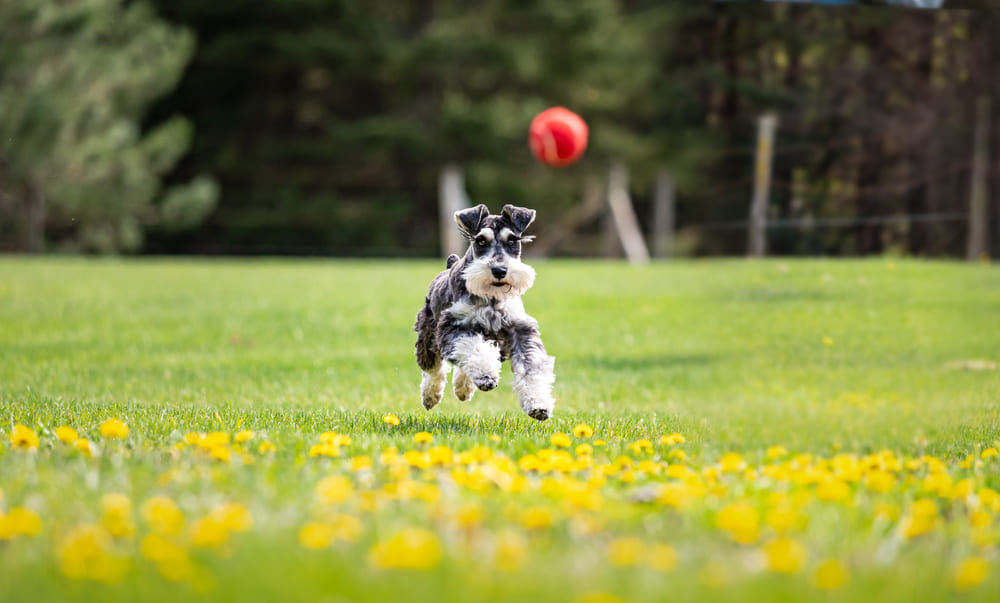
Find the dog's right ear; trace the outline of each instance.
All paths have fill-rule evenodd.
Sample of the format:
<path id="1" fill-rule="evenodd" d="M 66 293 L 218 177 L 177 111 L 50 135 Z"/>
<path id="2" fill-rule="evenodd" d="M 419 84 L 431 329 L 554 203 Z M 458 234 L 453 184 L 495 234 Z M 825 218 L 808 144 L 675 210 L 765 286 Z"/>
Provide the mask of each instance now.
<path id="1" fill-rule="evenodd" d="M 467 238 L 471 239 L 479 232 L 482 222 L 489 214 L 488 208 L 482 203 L 477 206 L 459 211 L 454 214 L 456 222 L 463 233 Z"/>

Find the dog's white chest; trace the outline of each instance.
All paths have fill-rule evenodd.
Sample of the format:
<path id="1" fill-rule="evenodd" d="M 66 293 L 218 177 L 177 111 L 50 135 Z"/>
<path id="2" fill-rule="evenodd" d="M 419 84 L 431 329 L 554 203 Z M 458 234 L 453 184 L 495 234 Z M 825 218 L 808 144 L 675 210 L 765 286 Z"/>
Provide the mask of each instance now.
<path id="1" fill-rule="evenodd" d="M 528 318 L 525 312 L 523 303 L 519 297 L 494 303 L 479 304 L 464 300 L 455 301 L 445 312 L 464 327 L 479 327 L 491 332 L 498 332 L 516 323 L 523 322 Z"/>

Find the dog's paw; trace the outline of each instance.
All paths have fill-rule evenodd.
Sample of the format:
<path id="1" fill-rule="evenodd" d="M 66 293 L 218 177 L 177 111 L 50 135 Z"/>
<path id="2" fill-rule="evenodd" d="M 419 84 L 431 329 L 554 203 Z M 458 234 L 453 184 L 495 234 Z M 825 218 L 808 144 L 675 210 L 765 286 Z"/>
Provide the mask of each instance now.
<path id="1" fill-rule="evenodd" d="M 532 418 L 540 421 L 544 421 L 550 418 L 552 412 L 548 409 L 542 408 L 535 408 L 528 411 L 527 414 Z"/>
<path id="2" fill-rule="evenodd" d="M 441 396 L 437 396 L 432 394 L 426 394 L 422 396 L 422 405 L 426 410 L 430 410 L 439 404 L 441 400 Z"/>
<path id="3" fill-rule="evenodd" d="M 484 375 L 473 380 L 477 388 L 482 391 L 489 391 L 495 389 L 498 385 L 498 377 L 490 375 Z"/>

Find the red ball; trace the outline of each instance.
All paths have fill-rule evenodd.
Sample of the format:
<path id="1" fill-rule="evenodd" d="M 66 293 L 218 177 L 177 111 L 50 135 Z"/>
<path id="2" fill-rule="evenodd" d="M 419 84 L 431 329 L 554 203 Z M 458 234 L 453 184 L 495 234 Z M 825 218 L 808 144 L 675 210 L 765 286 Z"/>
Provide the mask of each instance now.
<path id="1" fill-rule="evenodd" d="M 529 145 L 534 156 L 544 164 L 556 167 L 568 166 L 578 160 L 586 149 L 588 137 L 588 127 L 581 117 L 564 107 L 553 107 L 538 114 L 532 121 L 529 132 Z"/>

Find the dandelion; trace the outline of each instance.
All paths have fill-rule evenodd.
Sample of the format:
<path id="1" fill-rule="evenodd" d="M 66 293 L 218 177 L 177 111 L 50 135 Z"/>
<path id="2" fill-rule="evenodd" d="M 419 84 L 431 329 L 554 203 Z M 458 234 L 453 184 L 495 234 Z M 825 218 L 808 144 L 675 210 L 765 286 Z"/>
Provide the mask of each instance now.
<path id="1" fill-rule="evenodd" d="M 762 547 L 767 569 L 779 573 L 792 574 L 801 570 L 808 556 L 806 548 L 800 542 L 787 538 L 777 538 L 767 543 Z"/>
<path id="2" fill-rule="evenodd" d="M 593 454 L 593 447 L 589 444 L 581 444 L 576 447 L 575 452 L 576 456 L 581 457 L 588 457 Z"/>
<path id="3" fill-rule="evenodd" d="M 732 473 L 742 471 L 746 469 L 747 465 L 742 456 L 734 452 L 730 452 L 723 455 L 719 460 L 719 464 L 720 468 L 723 473 Z"/>
<path id="4" fill-rule="evenodd" d="M 244 443 L 252 439 L 255 435 L 254 431 L 247 430 L 243 430 L 234 435 L 234 441 L 237 443 Z"/>
<path id="5" fill-rule="evenodd" d="M 99 428 L 99 431 L 102 437 L 116 439 L 122 439 L 127 437 L 129 433 L 129 428 L 124 422 L 116 418 L 109 418 L 102 423 Z"/>
<path id="6" fill-rule="evenodd" d="M 218 461 L 226 463 L 230 461 L 231 455 L 230 449 L 224 446 L 217 446 L 210 449 L 210 453 L 211 457 Z"/>
<path id="7" fill-rule="evenodd" d="M 818 588 L 826 590 L 834 590 L 842 587 L 846 585 L 849 578 L 849 574 L 846 566 L 843 562 L 836 560 L 826 560 L 819 564 L 816 569 L 814 577 L 814 583 Z"/>
<path id="8" fill-rule="evenodd" d="M 333 527 L 326 523 L 322 522 L 308 522 L 302 526 L 298 534 L 298 538 L 300 545 L 307 549 L 318 550 L 326 548 L 332 544 L 335 538 Z"/>
<path id="9" fill-rule="evenodd" d="M 352 494 L 354 490 L 353 484 L 350 479 L 344 476 L 337 475 L 325 478 L 318 483 L 315 489 L 316 496 L 323 502 L 327 504 L 336 504 L 346 501 Z"/>
<path id="10" fill-rule="evenodd" d="M 645 453 L 649 453 L 653 451 L 653 445 L 651 441 L 646 439 L 642 439 L 635 442 L 629 445 L 629 449 L 636 455 L 640 455 Z"/>
<path id="11" fill-rule="evenodd" d="M 715 522 L 717 527 L 728 534 L 735 541 L 742 544 L 752 544 L 757 539 L 759 532 L 759 520 L 757 510 L 747 502 L 739 501 L 726 506 L 716 514 Z"/>
<path id="12" fill-rule="evenodd" d="M 592 444 L 595 448 L 598 447 L 607 446 L 607 442 L 603 440 L 597 439 L 592 442 Z"/>
<path id="13" fill-rule="evenodd" d="M 641 540 L 634 538 L 618 538 L 610 542 L 606 552 L 606 556 L 609 563 L 616 566 L 631 566 L 639 564 L 642 560 L 644 549 L 644 544 Z"/>
<path id="14" fill-rule="evenodd" d="M 230 533 L 225 523 L 217 517 L 209 516 L 197 520 L 192 523 L 190 530 L 190 540 L 192 545 L 203 548 L 212 548 L 220 546 L 226 543 L 229 539 Z"/>
<path id="15" fill-rule="evenodd" d="M 523 527 L 527 529 L 538 530 L 549 528 L 553 524 L 554 518 L 552 512 L 548 509 L 544 507 L 536 507 L 526 508 L 520 515 L 520 522 Z"/>
<path id="16" fill-rule="evenodd" d="M 102 497 L 100 503 L 102 514 L 101 524 L 114 538 L 129 538 L 135 534 L 135 526 L 132 516 L 132 502 L 126 495 L 119 493 L 112 493 Z"/>
<path id="17" fill-rule="evenodd" d="M 784 457 L 788 455 L 788 450 L 784 446 L 778 445 L 774 445 L 768 447 L 765 452 L 766 459 L 773 461 Z"/>
<path id="18" fill-rule="evenodd" d="M 67 426 L 62 426 L 56 429 L 55 434 L 56 436 L 61 442 L 71 444 L 75 443 L 80 437 L 74 428 Z"/>
<path id="19" fill-rule="evenodd" d="M 831 346 L 834 344 L 834 340 L 830 337 L 825 335 L 822 339 L 822 341 L 823 345 L 827 346 Z"/>
<path id="20" fill-rule="evenodd" d="M 21 424 L 16 424 L 9 435 L 10 444 L 14 449 L 31 452 L 37 451 L 39 444 L 39 440 L 38 436 L 34 430 Z"/>
<path id="21" fill-rule="evenodd" d="M 573 429 L 573 433 L 574 437 L 581 438 L 590 438 L 593 436 L 594 430 L 589 426 L 585 424 L 577 424 Z"/>
<path id="22" fill-rule="evenodd" d="M 433 533 L 423 529 L 412 528 L 403 530 L 386 540 L 378 542 L 369 552 L 368 558 L 370 564 L 379 569 L 407 569 L 426 570 L 434 568 L 440 563 L 442 555 L 442 548 L 437 536 Z"/>
<path id="23" fill-rule="evenodd" d="M 146 500 L 139 511 L 143 519 L 152 531 L 165 534 L 178 534 L 184 526 L 184 515 L 173 500 L 165 496 L 155 496 Z"/>
<path id="24" fill-rule="evenodd" d="M 413 435 L 413 441 L 417 444 L 429 444 L 434 440 L 433 435 L 426 431 L 422 431 L 417 433 Z"/>
<path id="25" fill-rule="evenodd" d="M 686 442 L 686 437 L 679 433 L 672 433 L 672 434 L 661 436 L 659 441 L 660 445 L 667 446 L 672 446 L 682 444 Z"/>
<path id="26" fill-rule="evenodd" d="M 277 448 L 274 444 L 268 441 L 263 441 L 258 447 L 258 454 L 266 454 L 275 452 Z"/>
<path id="27" fill-rule="evenodd" d="M 90 457 L 94 455 L 95 449 L 94 445 L 86 438 L 80 438 L 74 442 L 74 446 L 82 453 L 86 456 Z"/>
<path id="28" fill-rule="evenodd" d="M 19 507 L 14 507 L 5 515 L 0 511 L 0 541 L 8 540 L 22 536 L 32 536 L 37 534 L 41 531 L 42 525 L 41 519 L 37 513 L 30 509 Z"/>
<path id="29" fill-rule="evenodd" d="M 392 414 L 388 414 L 383 417 L 382 421 L 386 424 L 392 426 L 398 426 L 400 423 L 400 419 L 396 415 Z"/>
<path id="30" fill-rule="evenodd" d="M 936 528 L 938 521 L 938 509 L 936 504 L 931 499 L 919 499 L 912 504 L 909 516 L 903 519 L 900 523 L 900 527 L 905 538 L 912 538 L 922 535 Z"/>
<path id="31" fill-rule="evenodd" d="M 550 443 L 554 446 L 561 448 L 569 448 L 572 444 L 572 439 L 564 433 L 558 432 L 550 435 Z"/>
<path id="32" fill-rule="evenodd" d="M 128 568 L 128 561 L 113 554 L 111 535 L 102 526 L 86 524 L 74 528 L 57 542 L 56 553 L 62 573 L 71 579 L 82 580 L 92 580 L 107 583 L 117 583 L 123 578 Z"/>
<path id="33" fill-rule="evenodd" d="M 326 457 L 340 457 L 340 451 L 339 447 L 331 444 L 318 444 L 311 447 L 308 453 L 309 457 L 325 456 Z"/>
<path id="34" fill-rule="evenodd" d="M 354 472 L 371 469 L 373 465 L 373 462 L 371 458 L 367 456 L 359 456 L 350 458 L 350 470 Z"/>
<path id="35" fill-rule="evenodd" d="M 963 560 L 956 569 L 954 575 L 954 585 L 956 590 L 964 592 L 972 589 L 980 584 L 987 578 L 989 571 L 989 563 L 987 559 L 981 556 L 973 556 Z"/>
<path id="36" fill-rule="evenodd" d="M 250 511 L 244 506 L 238 503 L 232 502 L 227 502 L 219 505 L 214 508 L 209 516 L 222 525 L 229 531 L 242 533 L 250 530 L 253 525 L 253 517 Z"/>

